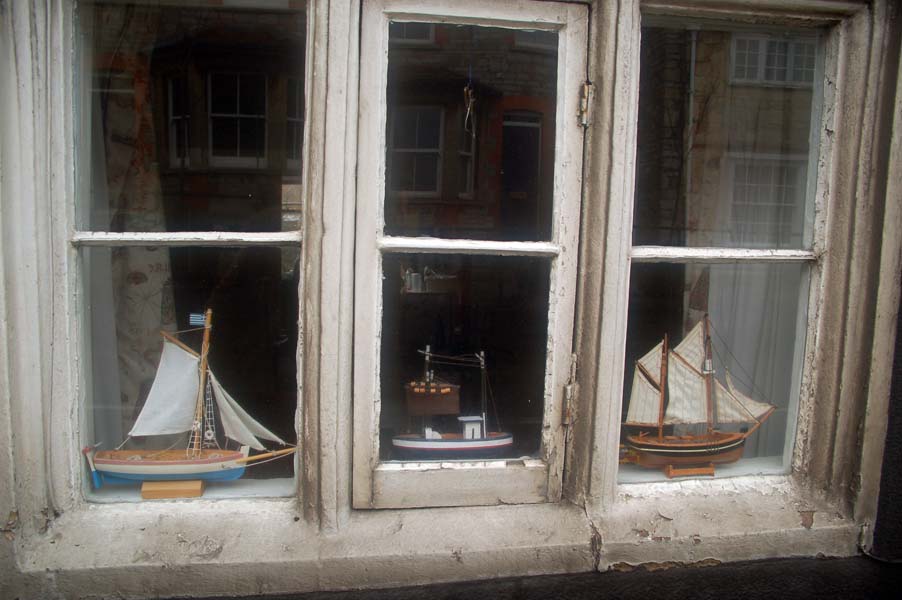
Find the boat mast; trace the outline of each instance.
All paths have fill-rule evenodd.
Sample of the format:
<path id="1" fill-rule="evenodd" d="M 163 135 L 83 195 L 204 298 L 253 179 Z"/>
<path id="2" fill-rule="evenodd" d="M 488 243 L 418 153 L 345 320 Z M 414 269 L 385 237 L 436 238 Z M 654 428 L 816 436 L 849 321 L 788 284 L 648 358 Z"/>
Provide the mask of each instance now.
<path id="1" fill-rule="evenodd" d="M 660 389 L 659 388 L 660 397 L 658 421 L 658 439 L 663 440 L 663 426 L 665 411 L 665 396 L 668 362 L 668 338 L 666 332 L 662 344 L 662 351 L 660 375 L 659 381 Z"/>
<path id="2" fill-rule="evenodd" d="M 204 403 L 209 344 L 211 330 L 212 316 L 212 309 L 207 308 L 205 315 L 205 319 L 203 339 L 200 360 L 200 384 L 196 402 L 194 427 L 197 429 L 192 434 L 190 451 L 193 457 L 200 455 L 203 433 Z"/>
<path id="3" fill-rule="evenodd" d="M 481 395 L 482 438 L 488 438 L 487 423 L 487 379 L 484 354 L 482 350 L 478 353 L 479 365 L 480 363 Z"/>
<path id="4" fill-rule="evenodd" d="M 713 417 L 713 377 L 714 373 L 712 361 L 711 346 L 711 342 L 709 330 L 709 320 L 707 312 L 704 316 L 704 346 L 705 356 L 703 368 L 703 373 L 705 380 L 706 401 L 707 431 L 710 435 L 714 428 Z"/>

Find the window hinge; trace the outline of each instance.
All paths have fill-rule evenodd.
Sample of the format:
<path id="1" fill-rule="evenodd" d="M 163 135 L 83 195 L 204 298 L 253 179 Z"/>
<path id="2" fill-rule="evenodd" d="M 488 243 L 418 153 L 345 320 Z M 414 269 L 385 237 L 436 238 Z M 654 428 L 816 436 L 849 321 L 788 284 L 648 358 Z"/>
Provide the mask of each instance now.
<path id="1" fill-rule="evenodd" d="M 589 124 L 589 113 L 591 102 L 591 97 L 594 92 L 594 84 L 588 80 L 581 84 L 578 116 L 580 125 L 584 128 L 588 128 Z"/>
<path id="2" fill-rule="evenodd" d="M 578 386 L 577 379 L 577 353 L 571 353 L 569 378 L 564 387 L 562 414 L 562 425 L 569 426 L 572 421 L 572 406 L 573 400 L 576 395 Z"/>

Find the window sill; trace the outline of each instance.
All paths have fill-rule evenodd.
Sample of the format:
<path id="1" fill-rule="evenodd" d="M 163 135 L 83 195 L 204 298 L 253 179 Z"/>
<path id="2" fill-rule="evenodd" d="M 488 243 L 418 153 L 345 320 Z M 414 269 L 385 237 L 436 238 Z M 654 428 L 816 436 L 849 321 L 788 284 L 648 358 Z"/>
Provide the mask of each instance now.
<path id="1" fill-rule="evenodd" d="M 702 480 L 690 480 L 621 485 L 614 507 L 598 520 L 604 542 L 600 566 L 604 569 L 651 563 L 671 563 L 721 562 L 795 556 L 849 556 L 858 553 L 860 526 L 844 515 L 837 506 L 806 491 L 789 476 L 749 476 Z"/>
<path id="2" fill-rule="evenodd" d="M 152 577 L 154 594 L 163 597 L 276 594 L 369 587 L 406 586 L 433 582 L 592 571 L 596 564 L 593 548 L 593 531 L 583 510 L 570 505 L 555 504 L 404 511 L 353 511 L 339 532 L 324 533 L 298 517 L 298 504 L 293 501 L 242 500 L 226 501 L 193 500 L 86 506 L 59 516 L 45 534 L 24 541 L 20 565 L 27 587 L 35 596 L 74 597 L 88 594 L 103 597 L 141 597 L 147 594 L 146 582 Z"/>

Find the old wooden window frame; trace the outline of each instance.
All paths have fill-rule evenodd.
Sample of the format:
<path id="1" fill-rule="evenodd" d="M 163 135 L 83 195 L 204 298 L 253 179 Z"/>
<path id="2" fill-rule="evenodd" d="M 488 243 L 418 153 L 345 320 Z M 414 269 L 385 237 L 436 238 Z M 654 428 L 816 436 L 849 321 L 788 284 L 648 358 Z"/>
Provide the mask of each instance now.
<path id="1" fill-rule="evenodd" d="M 556 501 L 560 498 L 564 451 L 563 394 L 570 371 L 576 280 L 576 255 L 581 185 L 583 133 L 577 112 L 579 91 L 586 75 L 588 9 L 580 4 L 540 2 L 499 2 L 490 4 L 469 0 L 459 2 L 428 4 L 412 0 L 376 0 L 363 2 L 361 56 L 379 56 L 379 65 L 360 69 L 360 94 L 368 101 L 360 103 L 355 270 L 353 504 L 355 508 L 446 506 Z M 527 242 L 482 241 L 384 235 L 386 89 L 389 21 L 438 22 L 559 31 L 559 41 L 555 153 L 555 201 L 551 241 Z M 380 461 L 378 432 L 380 413 L 379 371 L 382 255 L 386 253 L 452 253 L 472 255 L 549 257 L 552 261 L 541 458 L 444 463 Z"/>

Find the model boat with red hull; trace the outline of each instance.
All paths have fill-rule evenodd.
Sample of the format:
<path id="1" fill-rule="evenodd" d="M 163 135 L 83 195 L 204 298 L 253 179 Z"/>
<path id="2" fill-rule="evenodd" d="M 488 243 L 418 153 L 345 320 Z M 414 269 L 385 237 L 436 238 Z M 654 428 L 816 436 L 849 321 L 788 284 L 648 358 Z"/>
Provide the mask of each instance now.
<path id="1" fill-rule="evenodd" d="M 424 418 L 424 424 L 421 433 L 408 433 L 392 437 L 393 458 L 403 460 L 477 460 L 503 457 L 513 448 L 513 437 L 511 433 L 498 431 L 487 431 L 487 399 L 490 393 L 483 351 L 473 355 L 451 356 L 436 354 L 428 346 L 419 352 L 424 355 L 424 374 L 421 380 L 412 381 L 405 385 L 405 401 L 408 418 Z M 460 417 L 460 394 L 458 385 L 437 379 L 431 367 L 434 363 L 462 367 L 479 368 L 481 388 L 481 414 Z M 437 416 L 456 416 L 462 429 L 461 433 L 442 433 L 425 422 Z"/>
<path id="2" fill-rule="evenodd" d="M 715 375 L 711 353 L 710 323 L 706 315 L 674 349 L 668 349 L 667 336 L 648 353 L 637 361 L 628 411 L 624 425 L 641 428 L 656 428 L 656 434 L 646 431 L 626 436 L 626 445 L 633 457 L 632 462 L 644 467 L 663 469 L 668 476 L 688 474 L 714 474 L 714 465 L 735 462 L 742 456 L 746 439 L 775 411 L 775 406 L 752 399 L 735 388 L 727 371 L 724 384 Z M 705 433 L 688 435 L 664 435 L 664 426 L 705 425 Z M 729 432 L 716 429 L 719 424 L 748 424 L 743 431 Z"/>

